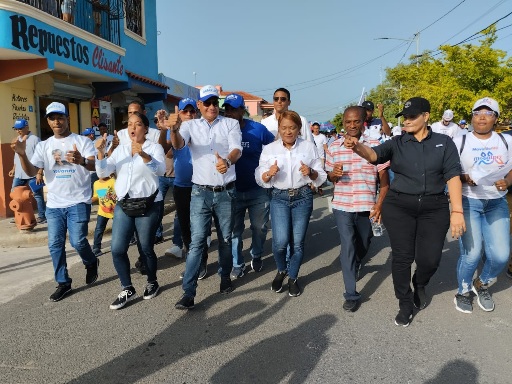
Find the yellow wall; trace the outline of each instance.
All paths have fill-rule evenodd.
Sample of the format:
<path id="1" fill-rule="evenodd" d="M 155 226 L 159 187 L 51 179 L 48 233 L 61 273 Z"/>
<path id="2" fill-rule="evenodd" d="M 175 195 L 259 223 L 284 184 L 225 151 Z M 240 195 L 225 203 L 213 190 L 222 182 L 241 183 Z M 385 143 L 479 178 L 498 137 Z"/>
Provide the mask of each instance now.
<path id="1" fill-rule="evenodd" d="M 24 118 L 29 122 L 29 126 L 32 132 L 37 134 L 36 111 L 34 92 L 34 84 L 32 76 L 31 78 L 0 84 L 0 116 L 2 116 L 2 120 L 0 123 L 0 143 L 9 143 L 16 136 L 12 129 L 14 121 L 18 118 Z"/>

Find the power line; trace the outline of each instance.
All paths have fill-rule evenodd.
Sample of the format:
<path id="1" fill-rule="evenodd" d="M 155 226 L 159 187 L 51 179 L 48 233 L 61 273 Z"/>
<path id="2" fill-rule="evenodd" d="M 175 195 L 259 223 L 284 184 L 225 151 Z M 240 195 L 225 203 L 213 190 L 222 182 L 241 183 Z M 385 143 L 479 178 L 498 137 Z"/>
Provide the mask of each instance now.
<path id="1" fill-rule="evenodd" d="M 467 0 L 462 0 L 460 3 L 455 6 L 450 10 L 443 15 L 427 26 L 421 30 L 416 34 L 418 34 L 424 31 L 429 28 L 436 23 L 445 17 L 458 7 Z"/>

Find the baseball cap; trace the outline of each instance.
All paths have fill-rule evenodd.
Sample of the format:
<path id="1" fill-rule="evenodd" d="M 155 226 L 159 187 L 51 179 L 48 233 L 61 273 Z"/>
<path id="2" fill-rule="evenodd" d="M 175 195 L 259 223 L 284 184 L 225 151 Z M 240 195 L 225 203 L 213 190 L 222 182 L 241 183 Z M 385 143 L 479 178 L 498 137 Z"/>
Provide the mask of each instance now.
<path id="1" fill-rule="evenodd" d="M 86 136 L 91 134 L 95 134 L 95 130 L 92 128 L 86 128 L 82 133 L 82 135 Z"/>
<path id="2" fill-rule="evenodd" d="M 224 105 L 229 105 L 234 108 L 236 109 L 245 106 L 243 97 L 242 96 L 238 94 L 233 93 L 226 96 L 226 97 L 224 101 Z"/>
<path id="3" fill-rule="evenodd" d="M 315 120 L 312 124 L 312 126 L 316 125 L 320 126 L 320 123 L 316 121 Z"/>
<path id="4" fill-rule="evenodd" d="M 372 110 L 372 112 L 375 108 L 374 107 L 374 103 L 370 101 L 365 101 L 361 104 L 361 108 L 362 107 L 368 110 Z"/>
<path id="5" fill-rule="evenodd" d="M 404 115 L 417 115 L 426 112 L 430 112 L 430 105 L 429 101 L 423 98 L 419 97 L 414 97 L 407 100 L 404 104 L 403 110 L 394 116 L 397 118 Z"/>
<path id="6" fill-rule="evenodd" d="M 451 121 L 453 119 L 454 115 L 453 111 L 451 110 L 445 110 L 443 114 L 442 119 L 445 121 Z"/>
<path id="7" fill-rule="evenodd" d="M 13 127 L 15 129 L 22 129 L 29 126 L 27 120 L 23 119 L 17 119 L 14 124 Z"/>
<path id="8" fill-rule="evenodd" d="M 484 98 L 477 100 L 472 109 L 474 111 L 482 107 L 486 107 L 490 109 L 499 115 L 500 113 L 499 106 L 497 101 L 489 97 L 484 97 Z"/>
<path id="9" fill-rule="evenodd" d="M 56 102 L 52 102 L 52 103 L 48 105 L 46 109 L 46 113 L 45 117 L 48 117 L 50 114 L 55 113 L 65 115 L 67 116 L 66 108 L 65 107 L 62 103 Z"/>
<path id="10" fill-rule="evenodd" d="M 467 124 L 466 121 L 467 120 L 460 120 L 459 124 L 462 125 L 463 124 Z"/>
<path id="11" fill-rule="evenodd" d="M 179 106 L 178 104 L 179 110 L 183 110 L 187 107 L 186 106 L 190 105 L 195 109 L 197 109 L 197 105 L 195 100 L 191 98 L 184 98 L 179 101 Z"/>
<path id="12" fill-rule="evenodd" d="M 215 97 L 219 98 L 219 93 L 216 87 L 212 85 L 206 85 L 200 89 L 200 95 L 199 100 L 201 101 L 205 101 L 210 98 Z"/>

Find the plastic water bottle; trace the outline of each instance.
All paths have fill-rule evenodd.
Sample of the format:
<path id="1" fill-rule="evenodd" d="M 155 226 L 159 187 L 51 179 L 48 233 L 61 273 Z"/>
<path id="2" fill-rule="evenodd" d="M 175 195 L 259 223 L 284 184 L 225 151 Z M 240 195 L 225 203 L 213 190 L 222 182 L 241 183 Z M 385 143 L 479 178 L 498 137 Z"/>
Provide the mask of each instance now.
<path id="1" fill-rule="evenodd" d="M 371 223 L 373 235 L 377 237 L 382 236 L 383 232 L 383 225 L 378 222 L 373 219 L 375 218 L 370 219 Z"/>

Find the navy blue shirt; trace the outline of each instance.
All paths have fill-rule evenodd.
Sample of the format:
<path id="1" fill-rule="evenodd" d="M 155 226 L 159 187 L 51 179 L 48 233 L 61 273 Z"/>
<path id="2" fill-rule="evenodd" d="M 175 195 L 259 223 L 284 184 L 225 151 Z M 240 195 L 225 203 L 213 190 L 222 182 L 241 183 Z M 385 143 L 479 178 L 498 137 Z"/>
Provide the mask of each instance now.
<path id="1" fill-rule="evenodd" d="M 236 178 L 236 190 L 243 192 L 255 189 L 262 188 L 255 182 L 255 170 L 258 166 L 261 153 L 264 145 L 270 144 L 275 138 L 273 134 L 263 125 L 248 119 L 244 119 L 245 126 L 241 128 L 242 136 L 242 140 L 241 144 L 243 149 L 241 158 L 237 161 L 235 166 Z"/>
<path id="2" fill-rule="evenodd" d="M 456 176 L 460 176 L 461 170 L 459 155 L 453 141 L 449 136 L 435 133 L 428 126 L 428 133 L 425 139 L 420 142 L 416 140 L 412 134 L 406 133 L 400 136 L 396 136 L 380 145 L 371 148 L 377 153 L 377 160 L 374 164 L 379 164 L 391 161 L 391 170 L 395 173 L 390 189 L 396 192 L 415 195 L 435 195 L 443 193 L 447 181 Z"/>

